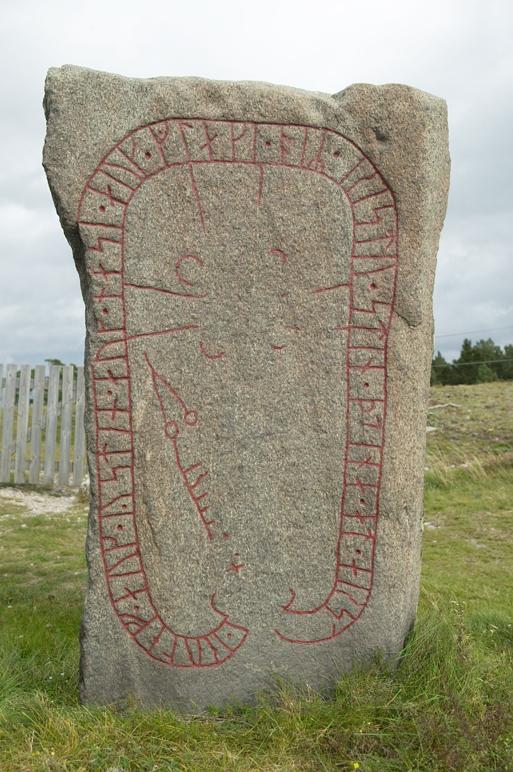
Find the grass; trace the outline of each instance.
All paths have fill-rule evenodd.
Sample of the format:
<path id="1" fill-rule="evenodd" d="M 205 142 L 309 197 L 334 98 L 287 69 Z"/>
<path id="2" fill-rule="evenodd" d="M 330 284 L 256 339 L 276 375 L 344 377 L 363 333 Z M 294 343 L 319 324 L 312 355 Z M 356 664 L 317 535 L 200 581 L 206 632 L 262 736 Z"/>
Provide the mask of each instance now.
<path id="1" fill-rule="evenodd" d="M 498 458 L 505 453 L 513 453 L 513 412 L 511 408 L 513 401 L 513 380 L 475 385 L 437 386 L 431 388 L 431 409 L 428 422 L 431 427 L 438 427 L 438 431 L 429 435 L 428 452 L 428 462 L 439 457 L 446 465 L 466 463 L 474 457 Z M 457 406 L 438 409 L 433 406 L 445 404 Z"/>
<path id="2" fill-rule="evenodd" d="M 485 384 L 480 386 L 434 387 L 432 404 L 458 404 L 432 411 L 428 422 L 438 430 L 430 434 L 426 464 L 425 529 L 421 598 L 417 626 L 407 642 L 398 668 L 393 673 L 377 662 L 370 670 L 345 675 L 330 698 L 310 692 L 298 693 L 283 685 L 261 699 L 258 705 L 183 720 L 169 711 L 144 712 L 132 706 L 121 711 L 84 708 L 77 703 L 78 632 L 85 579 L 83 548 L 86 517 L 83 503 L 64 513 L 33 516 L 17 502 L 0 499 L 0 770 L 111 770 L 355 770 L 513 770 L 513 457 L 512 384 Z"/>

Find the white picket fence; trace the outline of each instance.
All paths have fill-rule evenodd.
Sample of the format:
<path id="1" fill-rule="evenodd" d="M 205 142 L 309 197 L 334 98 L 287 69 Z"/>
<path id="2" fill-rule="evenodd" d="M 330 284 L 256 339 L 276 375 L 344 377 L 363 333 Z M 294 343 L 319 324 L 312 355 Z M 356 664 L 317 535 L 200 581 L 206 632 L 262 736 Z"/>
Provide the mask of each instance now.
<path id="1" fill-rule="evenodd" d="M 0 483 L 29 483 L 50 486 L 80 486 L 84 478 L 85 468 L 85 448 L 84 415 L 85 396 L 83 367 L 51 365 L 31 365 L 0 364 Z"/>

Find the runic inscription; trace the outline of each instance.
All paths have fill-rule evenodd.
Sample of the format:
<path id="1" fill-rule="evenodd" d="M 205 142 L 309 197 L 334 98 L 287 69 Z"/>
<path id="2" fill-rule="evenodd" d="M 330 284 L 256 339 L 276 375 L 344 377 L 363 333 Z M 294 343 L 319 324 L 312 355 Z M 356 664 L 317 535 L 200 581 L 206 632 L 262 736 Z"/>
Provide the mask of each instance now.
<path id="1" fill-rule="evenodd" d="M 398 254 L 397 214 L 394 196 L 381 174 L 358 147 L 334 130 L 298 125 L 169 118 L 132 131 L 105 154 L 84 187 L 77 215 L 85 250 L 98 344 L 93 352 L 91 378 L 96 425 L 96 465 L 101 553 L 111 603 L 124 629 L 147 655 L 172 668 L 213 668 L 232 658 L 252 633 L 252 620 L 225 606 L 226 582 L 258 581 L 258 562 L 241 529 L 234 531 L 234 512 L 243 511 L 252 540 L 259 529 L 252 503 L 263 488 L 270 491 L 287 521 L 291 539 L 303 538 L 308 553 L 308 525 L 294 526 L 306 499 L 330 526 L 322 562 L 325 596 L 312 599 L 286 566 L 286 549 L 282 546 L 285 581 L 279 603 L 271 597 L 270 633 L 285 645 L 321 644 L 336 637 L 362 617 L 373 586 L 387 409 L 387 343 L 394 305 Z M 202 576 L 205 627 L 197 631 L 173 618 L 173 604 L 161 609 L 147 569 L 141 537 L 140 508 L 145 507 L 144 470 L 153 464 L 169 482 L 169 530 L 204 552 L 206 568 Z M 303 234 L 300 206 L 318 206 L 320 219 L 326 201 L 326 234 Z M 149 424 L 159 432 L 158 457 L 147 458 L 135 448 Z M 308 459 L 325 452 L 326 479 L 309 480 Z M 253 237 L 241 244 L 239 225 L 233 214 L 243 204 Z M 309 374 L 321 368 L 330 390 L 320 395 L 309 386 Z M 309 200 L 294 196 L 295 180 L 312 180 Z M 187 201 L 191 219 L 181 224 L 173 209 L 176 200 Z M 145 186 L 152 190 L 153 210 L 146 212 L 137 193 Z M 293 391 L 296 412 L 288 419 L 280 408 Z M 235 485 L 229 468 L 237 463 L 243 471 L 245 485 Z M 152 241 L 152 228 L 169 228 L 169 240 Z M 265 443 L 270 432 L 282 454 L 272 457 Z M 337 209 L 346 213 L 332 233 L 328 219 Z M 193 595 L 172 585 L 174 605 Z M 140 256 L 154 255 L 149 271 L 140 269 Z M 223 259 L 211 260 L 212 243 Z M 219 201 L 220 186 L 228 198 Z"/>

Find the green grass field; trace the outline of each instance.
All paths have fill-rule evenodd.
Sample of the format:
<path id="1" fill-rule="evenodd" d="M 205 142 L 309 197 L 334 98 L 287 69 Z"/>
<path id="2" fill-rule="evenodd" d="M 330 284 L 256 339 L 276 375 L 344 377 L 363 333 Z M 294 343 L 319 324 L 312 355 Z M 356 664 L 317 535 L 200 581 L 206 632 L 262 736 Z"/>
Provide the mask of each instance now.
<path id="1" fill-rule="evenodd" d="M 344 676 L 330 699 L 311 693 L 296 694 L 286 687 L 262 698 L 259 705 L 185 720 L 168 711 L 144 712 L 133 707 L 118 711 L 82 708 L 77 701 L 78 633 L 85 579 L 84 542 L 86 519 L 85 504 L 77 503 L 63 512 L 32 514 L 25 500 L 0 496 L 0 770 L 111 770 L 355 770 L 513 770 L 513 382 L 434 388 L 431 409 L 428 423 L 437 430 L 428 434 L 422 591 L 417 625 L 406 645 L 398 670 L 389 672 L 381 666 Z"/>

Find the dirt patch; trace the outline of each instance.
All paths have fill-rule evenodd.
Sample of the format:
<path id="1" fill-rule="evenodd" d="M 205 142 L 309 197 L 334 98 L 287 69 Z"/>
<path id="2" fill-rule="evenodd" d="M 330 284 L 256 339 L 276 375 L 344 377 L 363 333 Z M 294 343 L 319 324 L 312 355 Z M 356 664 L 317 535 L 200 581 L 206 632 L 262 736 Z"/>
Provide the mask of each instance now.
<path id="1" fill-rule="evenodd" d="M 45 513 L 63 513 L 69 511 L 76 503 L 76 497 L 73 495 L 57 495 L 44 492 L 25 491 L 20 489 L 9 487 L 4 488 L 0 488 L 0 499 L 6 500 L 11 502 L 26 509 L 26 515 L 39 515 Z"/>

